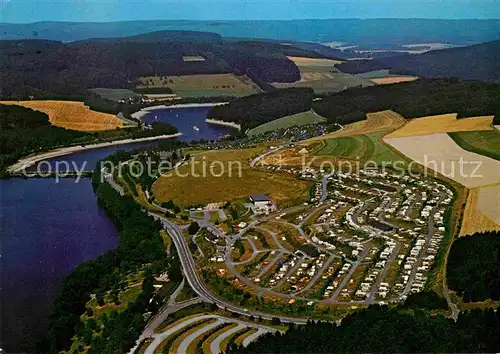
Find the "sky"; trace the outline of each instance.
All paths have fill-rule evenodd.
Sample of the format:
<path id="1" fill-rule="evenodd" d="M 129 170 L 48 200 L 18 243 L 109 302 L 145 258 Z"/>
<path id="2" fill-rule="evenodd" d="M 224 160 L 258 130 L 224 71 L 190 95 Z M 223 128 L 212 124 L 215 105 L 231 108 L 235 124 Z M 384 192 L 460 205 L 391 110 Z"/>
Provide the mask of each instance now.
<path id="1" fill-rule="evenodd" d="M 196 20 L 228 20 L 257 19 L 270 20 L 349 18 L 422 18 L 445 19 L 479 19 L 500 18 L 500 0 L 340 0 L 227 0 L 223 1 L 211 0 L 0 0 L 0 22 L 11 23 L 28 23 L 42 21 L 104 22 L 113 21 L 140 20 L 177 20 L 181 19 Z"/>

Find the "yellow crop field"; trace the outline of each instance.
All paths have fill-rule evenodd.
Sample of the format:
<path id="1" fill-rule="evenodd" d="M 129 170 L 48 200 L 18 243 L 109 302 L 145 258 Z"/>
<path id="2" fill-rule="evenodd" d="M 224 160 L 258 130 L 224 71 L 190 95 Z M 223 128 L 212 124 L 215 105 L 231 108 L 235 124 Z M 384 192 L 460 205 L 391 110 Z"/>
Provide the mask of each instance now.
<path id="1" fill-rule="evenodd" d="M 411 159 L 422 165 L 427 167 L 429 174 L 433 170 L 459 183 L 468 188 L 472 188 L 500 183 L 500 161 L 475 153 L 465 150 L 455 143 L 447 133 L 439 133 L 438 134 L 424 135 L 408 137 L 390 138 L 385 137 L 384 141 Z"/>
<path id="2" fill-rule="evenodd" d="M 493 116 L 486 116 L 465 118 L 457 119 L 457 113 L 448 114 L 433 116 L 412 119 L 406 125 L 386 136 L 386 138 L 393 138 L 413 136 L 452 132 L 489 130 L 493 130 L 492 124 Z"/>
<path id="3" fill-rule="evenodd" d="M 140 78 L 137 87 L 142 89 L 149 88 L 169 88 L 177 95 L 183 97 L 234 96 L 244 96 L 260 92 L 262 91 L 256 84 L 245 75 L 239 76 L 232 74 L 199 74 L 197 75 L 167 76 L 158 76 L 144 77 Z"/>
<path id="4" fill-rule="evenodd" d="M 344 137 L 371 133 L 386 130 L 394 130 L 399 128 L 405 124 L 406 122 L 405 118 L 395 112 L 389 110 L 367 114 L 367 119 L 365 120 L 346 125 L 343 130 L 337 131 L 307 140 L 306 142 Z"/>
<path id="5" fill-rule="evenodd" d="M 414 81 L 418 79 L 418 77 L 414 76 L 391 76 L 393 77 L 377 78 L 372 79 L 370 80 L 379 85 L 390 84 Z"/>
<path id="6" fill-rule="evenodd" d="M 285 205 L 307 200 L 310 183 L 297 180 L 294 176 L 276 173 L 269 173 L 255 169 L 249 168 L 249 161 L 263 151 L 260 147 L 251 149 L 210 151 L 193 156 L 194 161 L 180 167 L 172 173 L 159 178 L 153 186 L 154 195 L 161 203 L 170 200 L 181 206 L 188 206 L 198 204 L 206 205 L 210 203 L 230 201 L 248 197 L 251 194 L 262 193 L 267 195 L 278 204 Z"/>
<path id="7" fill-rule="evenodd" d="M 291 60 L 299 67 L 303 66 L 308 67 L 315 67 L 319 66 L 321 67 L 325 66 L 328 67 L 332 67 L 337 64 L 341 64 L 343 62 L 342 61 L 330 59 L 320 58 L 313 58 L 301 57 L 287 56 L 287 58 Z"/>
<path id="8" fill-rule="evenodd" d="M 49 117 L 50 122 L 54 125 L 68 129 L 83 131 L 95 131 L 110 130 L 123 126 L 123 121 L 111 114 L 104 113 L 93 111 L 84 106 L 84 102 L 66 101 L 56 101 L 48 100 L 46 101 L 6 101 L 0 102 L 2 104 L 18 105 L 22 106 L 46 113 Z"/>
<path id="9" fill-rule="evenodd" d="M 470 235 L 479 232 L 498 230 L 500 230 L 500 184 L 496 185 L 471 189 L 468 196 L 466 206 L 464 211 L 463 220 L 460 232 L 460 236 Z"/>
<path id="10" fill-rule="evenodd" d="M 295 57 L 290 56 L 287 58 L 291 60 L 298 66 L 300 73 L 300 80 L 290 83 L 271 83 L 277 88 L 302 87 L 308 87 L 312 88 L 317 92 L 336 92 L 344 90 L 350 87 L 363 86 L 374 86 L 373 82 L 359 76 L 340 72 L 334 65 L 341 63 L 341 61 L 329 59 L 317 58 Z"/>

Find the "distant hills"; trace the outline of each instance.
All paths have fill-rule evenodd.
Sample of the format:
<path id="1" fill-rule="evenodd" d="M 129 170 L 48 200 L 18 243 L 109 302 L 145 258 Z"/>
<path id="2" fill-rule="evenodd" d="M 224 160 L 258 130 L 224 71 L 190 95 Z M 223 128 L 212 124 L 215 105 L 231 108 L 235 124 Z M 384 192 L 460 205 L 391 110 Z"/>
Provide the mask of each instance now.
<path id="1" fill-rule="evenodd" d="M 139 21 L 100 23 L 44 22 L 28 24 L 18 24 L 0 23 L 0 39 L 18 40 L 35 38 L 56 40 L 64 42 L 103 37 L 125 37 L 150 32 L 169 30 L 178 30 L 208 32 L 216 33 L 224 37 L 265 38 L 279 40 L 290 40 L 323 43 L 336 41 L 368 47 L 372 49 L 395 49 L 404 44 L 434 43 L 441 42 L 458 45 L 474 44 L 500 39 L 500 20 L 443 20 L 421 19 L 342 19 L 316 20 L 260 21 Z"/>
<path id="2" fill-rule="evenodd" d="M 141 78 L 153 76 L 169 76 L 230 73 L 238 76 L 245 75 L 266 91 L 275 89 L 270 83 L 292 83 L 301 79 L 299 68 L 286 56 L 295 56 L 317 58 L 345 59 L 344 51 L 315 43 L 285 40 L 240 38 L 226 38 L 217 33 L 190 31 L 163 31 L 135 34 L 127 37 L 89 38 L 71 42 L 38 39 L 16 40 L 0 40 L 0 97 L 7 99 L 20 99 L 32 96 L 39 98 L 67 98 L 78 99 L 86 94 L 87 90 L 95 87 L 134 89 Z M 500 82 L 500 40 L 476 45 L 433 51 L 417 55 L 406 55 L 370 60 L 350 60 L 338 66 L 342 72 L 358 73 L 390 68 L 395 73 L 412 74 L 427 78 L 448 77 L 494 82 Z M 202 58 L 194 61 L 189 60 L 189 56 Z"/>
<path id="3" fill-rule="evenodd" d="M 296 65 L 285 56 L 290 55 L 317 57 L 316 52 L 273 41 L 264 41 L 225 39 L 214 33 L 182 31 L 159 31 L 123 38 L 99 38 L 65 43 L 58 41 L 42 40 L 0 41 L 0 96 L 7 98 L 25 98 L 30 95 L 37 97 L 69 96 L 73 97 L 84 95 L 87 89 L 98 87 L 115 88 L 134 88 L 141 77 L 231 73 L 241 75 L 245 74 L 258 84 L 264 87 L 269 82 L 293 82 L 300 79 L 299 71 Z M 184 56 L 201 56 L 203 61 L 185 61 Z"/>
<path id="4" fill-rule="evenodd" d="M 432 51 L 423 54 L 399 56 L 374 60 L 358 60 L 346 62 L 337 66 L 341 71 L 351 73 L 360 73 L 384 69 L 390 69 L 396 72 L 416 75 L 429 78 L 452 77 L 463 79 L 471 79 L 490 82 L 500 82 L 500 40 L 464 47 Z"/>

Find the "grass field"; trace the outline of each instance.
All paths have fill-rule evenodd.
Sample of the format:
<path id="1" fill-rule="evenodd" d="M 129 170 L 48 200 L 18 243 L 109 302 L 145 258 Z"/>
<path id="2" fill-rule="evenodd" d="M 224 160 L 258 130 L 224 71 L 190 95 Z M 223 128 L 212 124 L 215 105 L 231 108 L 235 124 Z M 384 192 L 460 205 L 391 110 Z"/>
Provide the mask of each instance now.
<path id="1" fill-rule="evenodd" d="M 127 89 L 121 89 L 99 88 L 93 88 L 95 89 L 90 89 L 90 91 L 96 94 L 105 99 L 106 99 L 114 101 L 120 101 L 118 100 L 133 98 L 140 97 L 141 95 Z"/>
<path id="2" fill-rule="evenodd" d="M 323 123 L 327 119 L 318 115 L 312 111 L 308 111 L 280 118 L 267 123 L 263 124 L 252 129 L 246 134 L 250 136 L 255 135 L 262 134 L 266 132 L 281 129 L 285 129 L 294 126 Z"/>
<path id="3" fill-rule="evenodd" d="M 472 131 L 493 130 L 492 123 L 493 116 L 474 117 L 457 119 L 457 114 L 453 113 L 454 114 L 448 114 L 411 119 L 406 125 L 386 136 L 389 138 L 394 138 L 432 134 L 437 133 L 443 133 L 467 131 Z"/>
<path id="4" fill-rule="evenodd" d="M 260 193 L 266 194 L 272 199 L 279 204 L 287 205 L 308 199 L 309 182 L 300 181 L 291 176 L 265 172 L 249 168 L 249 160 L 263 151 L 260 147 L 251 149 L 214 151 L 202 153 L 194 156 L 195 162 L 188 165 L 181 166 L 176 173 L 159 178 L 153 186 L 153 191 L 159 202 L 165 202 L 170 199 L 177 205 L 184 206 L 199 204 L 205 205 L 209 203 L 231 201 L 247 197 L 251 194 Z M 221 166 L 223 166 L 224 173 L 218 177 L 222 170 Z"/>
<path id="5" fill-rule="evenodd" d="M 115 129 L 118 127 L 123 127 L 123 122 L 114 115 L 93 111 L 84 106 L 84 102 L 64 101 L 56 101 L 49 100 L 45 101 L 0 101 L 1 104 L 18 105 L 22 106 L 46 113 L 49 117 L 50 122 L 54 125 L 68 129 L 83 131 L 98 131 Z"/>
<path id="6" fill-rule="evenodd" d="M 245 75 L 239 76 L 232 74 L 202 74 L 198 75 L 189 75 L 161 77 L 157 76 L 140 78 L 137 88 L 158 88 L 167 87 L 173 90 L 174 93 L 182 97 L 198 97 L 221 96 L 244 96 L 256 93 L 261 92 L 259 87 Z"/>
<path id="7" fill-rule="evenodd" d="M 446 134 L 442 133 L 438 134 L 424 135 L 410 137 L 392 138 L 385 137 L 384 141 L 392 146 L 408 157 L 432 170 L 436 171 L 468 188 L 472 188 L 500 183 L 500 162 L 491 158 L 464 150 L 459 146 Z"/>
<path id="8" fill-rule="evenodd" d="M 390 131 L 381 131 L 372 133 L 326 140 L 323 141 L 324 147 L 319 150 L 315 155 L 324 155 L 337 156 L 352 159 L 359 159 L 365 161 L 371 160 L 381 165 L 383 162 L 406 161 L 405 157 L 383 142 L 382 137 Z"/>
<path id="9" fill-rule="evenodd" d="M 287 57 L 291 60 L 298 66 L 300 73 L 301 79 L 293 83 L 272 83 L 276 88 L 301 87 L 310 87 L 314 89 L 316 93 L 336 92 L 344 90 L 350 87 L 361 86 L 365 87 L 375 85 L 369 80 L 358 76 L 341 72 L 333 66 L 341 61 L 326 59 L 319 59 L 300 57 Z"/>
<path id="10" fill-rule="evenodd" d="M 473 152 L 499 160 L 500 160 L 500 131 L 496 130 L 490 131 L 480 131 L 458 132 L 449 133 L 448 135 L 461 147 L 466 150 Z"/>
<path id="11" fill-rule="evenodd" d="M 500 184 L 497 185 L 472 189 L 470 189 L 466 205 L 464 212 L 462 224 L 460 232 L 460 236 L 470 235 L 479 232 L 495 230 L 500 230 Z"/>

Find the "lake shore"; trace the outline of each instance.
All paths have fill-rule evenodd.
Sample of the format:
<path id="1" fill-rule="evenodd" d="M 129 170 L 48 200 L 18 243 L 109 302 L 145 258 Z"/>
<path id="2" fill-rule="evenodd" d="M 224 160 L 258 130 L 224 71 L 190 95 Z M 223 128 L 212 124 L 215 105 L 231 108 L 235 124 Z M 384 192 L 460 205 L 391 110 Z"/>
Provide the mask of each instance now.
<path id="1" fill-rule="evenodd" d="M 214 124 L 226 126 L 234 128 L 240 131 L 241 130 L 241 126 L 238 124 L 233 122 L 229 122 L 220 120 L 212 119 L 207 118 L 205 121 L 206 122 L 210 124 Z"/>
<path id="2" fill-rule="evenodd" d="M 73 146 L 61 148 L 46 152 L 25 157 L 9 167 L 7 172 L 13 173 L 20 172 L 26 168 L 40 161 L 47 159 L 63 156 L 82 151 L 117 145 L 141 142 L 175 138 L 183 135 L 181 133 L 177 133 L 175 134 L 154 136 L 134 139 L 124 139 L 94 144 Z"/>
<path id="3" fill-rule="evenodd" d="M 151 112 L 152 111 L 160 109 L 180 108 L 203 107 L 211 107 L 215 106 L 228 104 L 230 102 L 216 102 L 214 103 L 195 103 L 183 104 L 165 105 L 161 105 L 146 107 L 132 114 L 132 117 L 136 119 L 140 119 Z"/>

